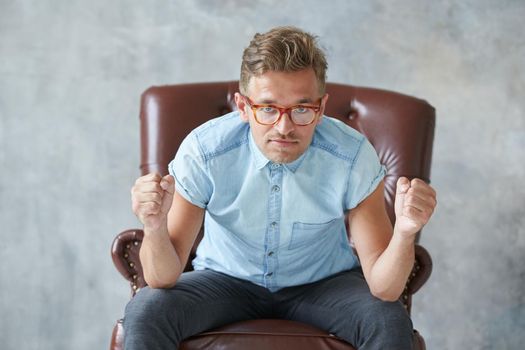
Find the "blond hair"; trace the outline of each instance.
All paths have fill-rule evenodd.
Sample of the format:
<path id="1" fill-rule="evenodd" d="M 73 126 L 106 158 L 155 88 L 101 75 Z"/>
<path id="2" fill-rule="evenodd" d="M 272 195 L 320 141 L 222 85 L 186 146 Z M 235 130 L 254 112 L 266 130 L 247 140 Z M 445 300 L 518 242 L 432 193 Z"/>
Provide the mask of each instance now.
<path id="1" fill-rule="evenodd" d="M 242 60 L 239 87 L 241 94 L 247 94 L 248 85 L 251 77 L 261 75 L 268 71 L 287 72 L 294 72 L 309 68 L 314 70 L 317 80 L 320 94 L 324 94 L 326 77 L 327 64 L 324 52 L 318 46 L 317 37 L 298 28 L 290 26 L 277 27 L 263 34 L 255 34 L 249 45 L 244 51 Z"/>

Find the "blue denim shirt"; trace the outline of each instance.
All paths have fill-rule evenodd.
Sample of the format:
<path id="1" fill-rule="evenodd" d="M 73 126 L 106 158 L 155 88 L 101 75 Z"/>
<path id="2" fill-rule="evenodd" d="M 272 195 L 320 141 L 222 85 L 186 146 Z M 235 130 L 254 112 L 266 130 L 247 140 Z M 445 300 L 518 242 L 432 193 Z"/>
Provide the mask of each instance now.
<path id="1" fill-rule="evenodd" d="M 210 269 L 253 282 L 274 291 L 290 286 L 313 282 L 359 265 L 348 240 L 344 220 L 345 213 L 355 207 L 372 192 L 385 175 L 385 169 L 380 163 L 374 148 L 363 135 L 338 120 L 327 117 L 316 127 L 311 144 L 305 153 L 292 163 L 276 164 L 266 159 L 253 141 L 249 124 L 242 122 L 237 111 L 212 120 L 194 130 L 185 138 L 169 168 L 176 181 L 176 190 L 191 203 L 205 209 L 205 233 L 192 264 L 196 270 Z"/>

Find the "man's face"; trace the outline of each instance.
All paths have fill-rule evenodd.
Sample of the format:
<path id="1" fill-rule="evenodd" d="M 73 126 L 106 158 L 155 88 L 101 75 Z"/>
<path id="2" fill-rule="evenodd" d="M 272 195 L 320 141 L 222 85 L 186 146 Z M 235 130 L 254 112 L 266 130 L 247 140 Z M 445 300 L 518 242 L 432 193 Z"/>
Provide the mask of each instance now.
<path id="1" fill-rule="evenodd" d="M 297 105 L 318 106 L 321 98 L 321 107 L 313 123 L 303 126 L 295 125 L 288 114 L 284 113 L 274 125 L 261 125 L 255 119 L 252 110 L 244 98 L 238 93 L 234 96 L 242 120 L 249 123 L 255 143 L 266 158 L 275 163 L 289 163 L 299 158 L 307 149 L 311 142 L 316 125 L 320 122 L 328 96 L 320 96 L 316 77 L 312 68 L 294 72 L 267 72 L 259 76 L 251 78 L 248 85 L 247 96 L 254 104 L 269 104 L 280 107 L 289 107 Z"/>

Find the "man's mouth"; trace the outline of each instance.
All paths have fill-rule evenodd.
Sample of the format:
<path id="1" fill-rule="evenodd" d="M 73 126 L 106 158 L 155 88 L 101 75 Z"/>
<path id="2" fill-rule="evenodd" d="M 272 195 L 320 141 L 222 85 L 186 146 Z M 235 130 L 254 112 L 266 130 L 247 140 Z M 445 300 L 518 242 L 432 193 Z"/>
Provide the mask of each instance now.
<path id="1" fill-rule="evenodd" d="M 283 146 L 289 146 L 298 143 L 298 140 L 290 139 L 272 138 L 273 139 L 269 139 L 269 142 L 277 144 Z"/>

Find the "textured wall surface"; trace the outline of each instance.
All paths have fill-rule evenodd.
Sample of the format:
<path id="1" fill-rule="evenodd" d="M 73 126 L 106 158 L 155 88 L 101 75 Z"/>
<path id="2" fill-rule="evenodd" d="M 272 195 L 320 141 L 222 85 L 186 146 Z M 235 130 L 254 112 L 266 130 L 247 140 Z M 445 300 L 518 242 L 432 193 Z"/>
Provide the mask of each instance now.
<path id="1" fill-rule="evenodd" d="M 129 295 L 128 285 L 112 266 L 109 251 L 113 237 L 123 229 L 140 226 L 130 211 L 129 190 L 139 172 L 138 105 L 140 93 L 150 85 L 238 79 L 241 52 L 255 32 L 286 24 L 297 25 L 318 35 L 328 54 L 330 81 L 391 89 L 424 98 L 436 107 L 438 113 L 432 179 L 439 194 L 439 206 L 421 241 L 433 255 L 435 267 L 430 281 L 414 298 L 413 318 L 415 326 L 425 337 L 429 349 L 523 349 L 525 321 L 525 102 L 525 38 L 523 34 L 524 0 L 365 1 L 200 1 L 77 0 L 35 1 L 0 0 L 0 305 L 0 339 L 2 350 L 107 349 L 113 322 L 121 316 Z"/>

